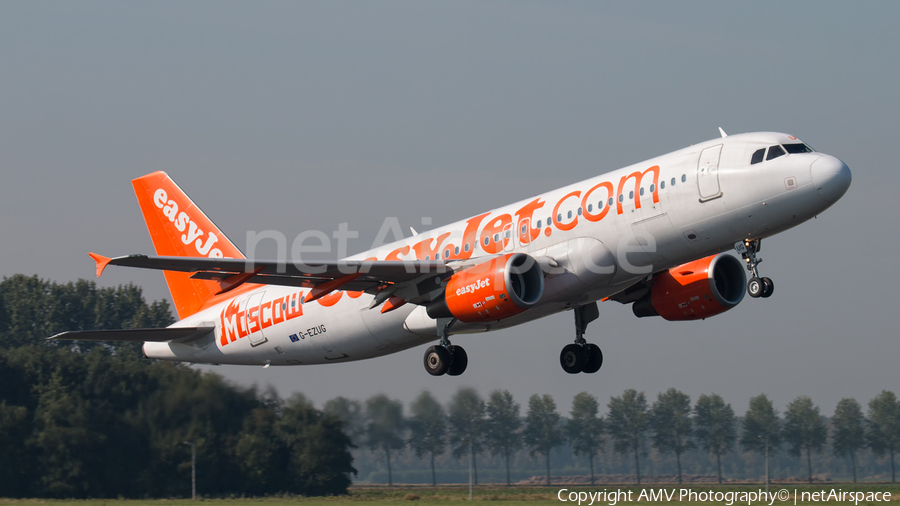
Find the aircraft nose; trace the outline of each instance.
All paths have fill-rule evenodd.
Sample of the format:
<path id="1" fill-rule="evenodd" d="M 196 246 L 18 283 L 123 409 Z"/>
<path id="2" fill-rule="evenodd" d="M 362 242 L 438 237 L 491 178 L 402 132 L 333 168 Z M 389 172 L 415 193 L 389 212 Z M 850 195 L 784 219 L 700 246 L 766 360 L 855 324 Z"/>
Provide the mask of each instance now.
<path id="1" fill-rule="evenodd" d="M 845 194 L 851 183 L 852 177 L 849 167 L 843 162 L 837 158 L 829 155 L 823 155 L 815 160 L 810 166 L 812 180 L 820 196 L 830 203 L 834 203 L 838 200 Z"/>

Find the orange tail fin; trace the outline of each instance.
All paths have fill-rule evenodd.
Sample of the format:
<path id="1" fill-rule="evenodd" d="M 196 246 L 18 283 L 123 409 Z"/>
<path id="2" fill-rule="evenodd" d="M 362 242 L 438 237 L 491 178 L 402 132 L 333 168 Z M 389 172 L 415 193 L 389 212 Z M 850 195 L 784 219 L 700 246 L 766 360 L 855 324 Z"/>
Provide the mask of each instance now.
<path id="1" fill-rule="evenodd" d="M 206 257 L 213 258 L 246 258 L 239 250 L 165 173 L 160 171 L 132 180 L 132 184 L 158 256 Z M 216 281 L 192 279 L 190 273 L 164 271 L 166 279 L 178 316 L 182 319 L 200 310 L 221 288 Z"/>

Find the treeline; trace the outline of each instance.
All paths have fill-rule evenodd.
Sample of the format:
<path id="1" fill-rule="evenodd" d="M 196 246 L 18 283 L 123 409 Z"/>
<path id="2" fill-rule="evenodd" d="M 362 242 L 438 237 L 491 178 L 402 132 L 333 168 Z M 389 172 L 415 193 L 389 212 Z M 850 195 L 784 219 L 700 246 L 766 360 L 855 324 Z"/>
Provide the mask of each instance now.
<path id="1" fill-rule="evenodd" d="M 782 453 L 803 461 L 804 478 L 812 481 L 816 465 L 830 454 L 850 466 L 855 483 L 860 454 L 866 452 L 890 469 L 891 481 L 895 481 L 895 453 L 900 446 L 900 403 L 893 392 L 884 391 L 868 402 L 867 415 L 855 399 L 841 399 L 831 419 L 824 417 L 809 397 L 801 396 L 788 404 L 782 417 L 765 394 L 753 397 L 744 416 L 739 418 L 719 394 L 701 395 L 693 405 L 688 395 L 673 388 L 661 393 L 651 405 L 644 394 L 631 389 L 609 399 L 605 416 L 601 416 L 599 399 L 585 391 L 575 396 L 567 418 L 559 411 L 551 395 L 531 395 L 524 411 L 508 391 L 492 391 L 485 402 L 473 388 L 461 388 L 444 407 L 426 390 L 409 405 L 409 415 L 404 416 L 402 403 L 379 394 L 363 402 L 340 397 L 326 402 L 323 410 L 340 418 L 354 443 L 379 455 L 386 468 L 388 485 L 393 483 L 392 457 L 407 450 L 429 464 L 431 483 L 437 484 L 436 461 L 449 452 L 458 461 L 472 460 L 477 480 L 478 461 L 486 456 L 499 460 L 505 471 L 507 484 L 511 483 L 510 462 L 523 452 L 543 462 L 547 483 L 551 484 L 551 454 L 556 451 L 586 465 L 594 482 L 596 460 L 605 453 L 614 453 L 632 461 L 630 469 L 639 484 L 647 463 L 642 461 L 652 450 L 658 474 L 662 458 L 672 458 L 679 483 L 683 477 L 682 460 L 690 457 L 693 468 L 708 469 L 697 461 L 708 459 L 722 483 L 724 459 L 738 452 L 740 458 L 754 456 L 761 459 L 767 451 L 774 460 Z"/>
<path id="2" fill-rule="evenodd" d="M 853 477 L 894 476 L 895 454 L 900 445 L 900 404 L 893 392 L 883 392 L 863 406 L 853 399 L 842 399 L 829 419 L 807 397 L 796 398 L 781 414 L 764 394 L 751 399 L 749 409 L 740 417 L 719 395 L 701 395 L 693 404 L 687 395 L 672 388 L 649 402 L 644 393 L 630 390 L 608 400 L 604 414 L 597 396 L 584 392 L 576 395 L 568 412 L 562 412 L 550 395 L 532 395 L 523 407 L 506 391 L 492 391 L 485 400 L 475 389 L 460 388 L 445 406 L 425 391 L 407 406 L 380 394 L 364 401 L 336 397 L 317 410 L 300 393 L 284 401 L 273 392 L 233 386 L 214 374 L 203 374 L 183 365 L 146 360 L 136 345 L 46 342 L 45 337 L 66 330 L 165 326 L 174 321 L 167 301 L 147 303 L 138 287 L 99 288 L 88 280 L 63 284 L 17 275 L 0 281 L 0 497 L 182 497 L 190 494 L 190 443 L 196 444 L 199 493 L 212 496 L 290 493 L 312 495 L 344 493 L 358 467 L 362 481 L 392 483 L 397 472 L 405 482 L 465 482 L 470 458 L 477 478 L 506 483 L 536 474 L 599 474 L 706 474 L 755 480 L 762 476 L 763 456 L 768 445 L 774 478 L 811 477 L 816 473 Z"/>
<path id="3" fill-rule="evenodd" d="M 93 282 L 54 284 L 34 277 L 14 276 L 0 281 L 0 492 L 0 497 L 182 497 L 190 495 L 190 442 L 196 445 L 198 466 L 197 487 L 201 495 L 254 495 L 284 493 L 318 495 L 346 493 L 353 472 L 350 439 L 344 434 L 341 421 L 316 409 L 300 395 L 283 401 L 274 393 L 233 386 L 214 374 L 204 374 L 183 365 L 145 360 L 134 345 L 46 342 L 43 338 L 66 329 L 164 327 L 173 321 L 167 302 L 145 303 L 140 289 L 132 285 L 98 289 Z"/>

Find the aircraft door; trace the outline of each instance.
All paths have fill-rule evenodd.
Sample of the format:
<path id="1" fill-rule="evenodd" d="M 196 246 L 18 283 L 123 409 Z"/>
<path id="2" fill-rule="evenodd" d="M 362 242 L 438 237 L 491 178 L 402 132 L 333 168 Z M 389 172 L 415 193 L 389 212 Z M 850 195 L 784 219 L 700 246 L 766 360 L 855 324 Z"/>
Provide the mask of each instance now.
<path id="1" fill-rule="evenodd" d="M 722 145 L 706 148 L 701 152 L 698 164 L 698 187 L 701 203 L 710 200 L 723 196 L 719 186 L 718 171 L 718 167 Z"/>
<path id="2" fill-rule="evenodd" d="M 260 306 L 265 292 L 261 291 L 251 295 L 246 301 L 246 309 L 244 312 L 245 326 L 248 330 L 251 346 L 256 346 L 267 341 L 261 326 L 261 318 L 262 318 Z"/>

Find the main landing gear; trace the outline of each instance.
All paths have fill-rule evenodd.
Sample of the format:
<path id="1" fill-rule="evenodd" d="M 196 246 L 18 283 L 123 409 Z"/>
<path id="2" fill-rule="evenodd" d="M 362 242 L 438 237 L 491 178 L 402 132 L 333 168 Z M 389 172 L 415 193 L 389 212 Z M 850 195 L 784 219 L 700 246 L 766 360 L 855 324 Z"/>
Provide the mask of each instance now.
<path id="1" fill-rule="evenodd" d="M 427 349 L 424 356 L 424 365 L 427 372 L 434 376 L 440 376 L 446 374 L 453 376 L 461 375 L 466 369 L 468 360 L 466 352 L 461 346 L 451 345 L 448 336 L 449 328 L 456 322 L 456 318 L 440 318 L 437 320 L 438 328 L 438 334 L 440 335 L 441 341 L 439 345 L 432 346 Z"/>
<path id="2" fill-rule="evenodd" d="M 766 277 L 759 278 L 758 265 L 763 261 L 757 257 L 757 253 L 761 250 L 761 239 L 746 240 L 735 242 L 735 249 L 747 263 L 747 267 L 751 274 L 747 288 L 748 294 L 752 297 L 757 298 L 761 297 L 766 298 L 770 297 L 774 291 L 774 283 L 770 278 Z"/>
<path id="3" fill-rule="evenodd" d="M 560 364 L 567 373 L 576 374 L 581 372 L 594 373 L 599 370 L 603 362 L 603 356 L 599 347 L 591 343 L 587 343 L 583 336 L 588 324 L 599 317 L 599 310 L 596 302 L 574 308 L 576 332 L 576 338 L 575 343 L 565 346 L 560 355 Z"/>

